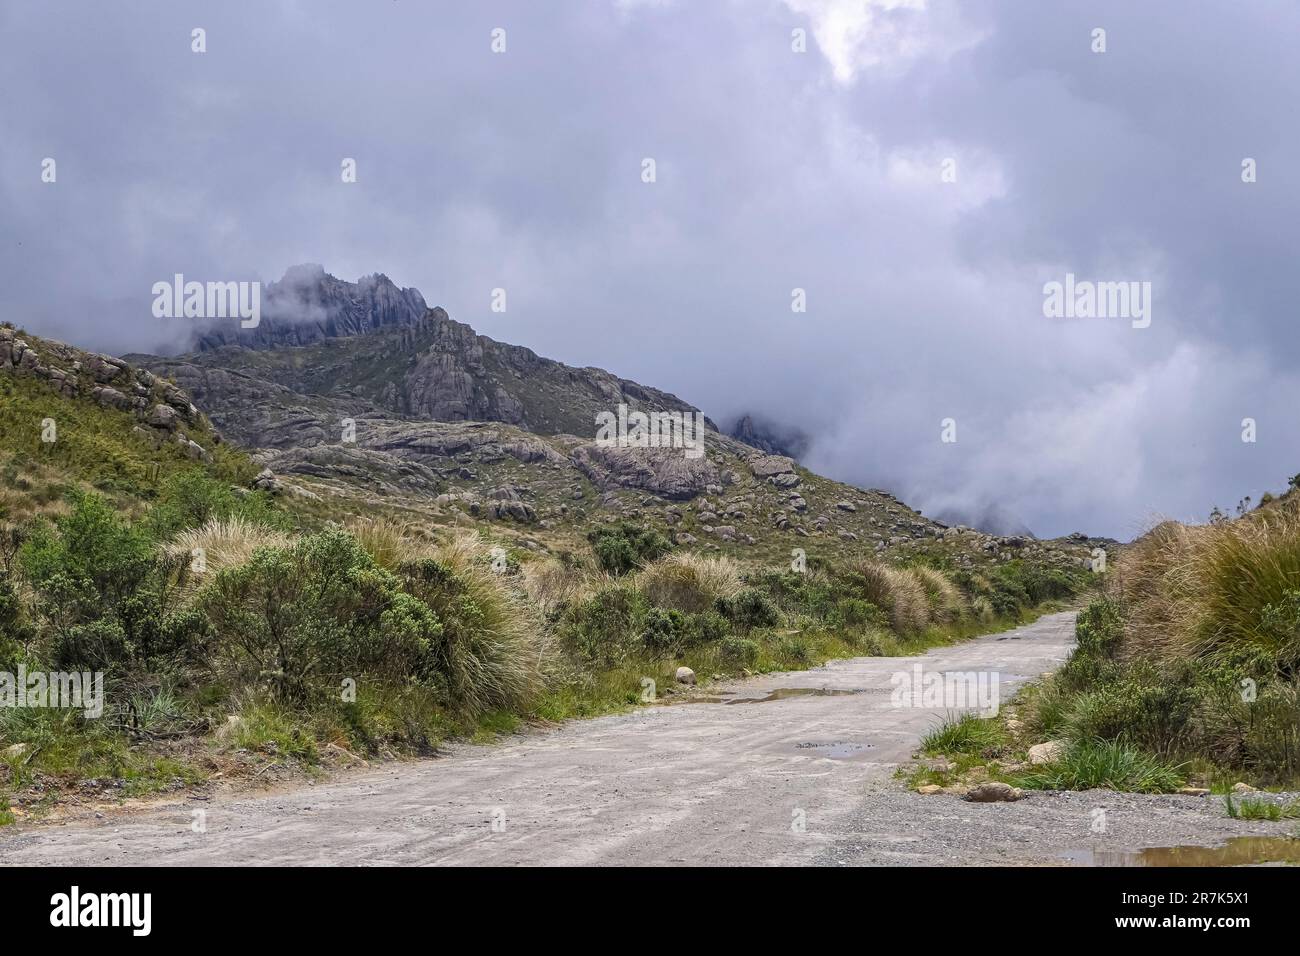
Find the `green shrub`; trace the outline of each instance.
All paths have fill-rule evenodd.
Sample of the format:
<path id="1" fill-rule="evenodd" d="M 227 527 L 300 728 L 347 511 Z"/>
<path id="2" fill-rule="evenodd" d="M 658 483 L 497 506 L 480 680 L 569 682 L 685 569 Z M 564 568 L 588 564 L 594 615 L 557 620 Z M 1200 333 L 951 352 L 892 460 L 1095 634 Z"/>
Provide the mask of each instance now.
<path id="1" fill-rule="evenodd" d="M 1107 683 L 1122 676 L 1123 670 L 1113 660 L 1122 640 L 1124 631 L 1123 620 L 1118 607 L 1113 601 L 1104 598 L 1093 602 L 1078 615 L 1075 628 L 1077 645 L 1061 671 L 1061 680 L 1064 687 L 1075 691 Z"/>
<path id="2" fill-rule="evenodd" d="M 1019 566 L 1020 581 L 1029 598 L 1030 605 L 1036 605 L 1051 600 L 1058 600 L 1071 598 L 1083 589 L 1084 581 L 1079 573 L 1071 572 L 1058 568 L 1051 568 L 1025 563 Z"/>
<path id="3" fill-rule="evenodd" d="M 1185 681 L 1165 679 L 1143 669 L 1125 679 L 1079 695 L 1074 701 L 1067 719 L 1070 736 L 1077 739 L 1099 739 L 1109 741 L 1123 741 L 1152 753 L 1169 755 L 1184 751 L 1192 733 L 1192 720 L 1200 703 L 1200 698 L 1193 685 Z"/>
<path id="4" fill-rule="evenodd" d="M 620 575 L 628 573 L 669 552 L 673 547 L 666 537 L 654 530 L 627 523 L 623 523 L 613 526 L 596 528 L 589 532 L 588 537 L 599 565 L 604 570 L 612 574 Z"/>
<path id="5" fill-rule="evenodd" d="M 215 638 L 216 669 L 232 686 L 267 686 L 276 699 L 299 702 L 307 699 L 313 683 L 339 688 L 341 680 L 373 676 L 392 681 L 441 671 L 437 642 L 443 627 L 429 606 L 402 590 L 398 577 L 379 568 L 348 533 L 336 530 L 305 538 L 288 549 L 260 549 L 247 564 L 222 570 L 196 597 L 194 606 L 208 618 Z"/>
<path id="6" fill-rule="evenodd" d="M 185 530 L 201 527 L 210 521 L 237 518 L 281 530 L 289 530 L 292 522 L 287 513 L 278 507 L 266 492 L 250 491 L 238 496 L 228 482 L 218 480 L 201 471 L 196 470 L 177 473 L 163 481 L 158 497 L 145 520 L 146 530 L 155 537 L 161 539 Z"/>
<path id="7" fill-rule="evenodd" d="M 839 628 L 857 628 L 861 627 L 888 628 L 890 620 L 877 606 L 868 601 L 855 597 L 839 598 L 825 619 L 828 626 Z"/>
<path id="8" fill-rule="evenodd" d="M 1078 652 L 1099 657 L 1113 658 L 1123 636 L 1123 622 L 1118 605 L 1112 600 L 1104 598 L 1093 602 L 1078 615 L 1076 622 L 1076 637 L 1078 644 Z"/>
<path id="9" fill-rule="evenodd" d="M 713 609 L 696 614 L 687 615 L 684 624 L 684 642 L 686 647 L 692 647 L 720 642 L 727 636 L 729 628 L 728 621 Z"/>
<path id="10" fill-rule="evenodd" d="M 686 627 L 685 617 L 678 611 L 652 607 L 647 612 L 640 641 L 652 656 L 670 656 L 678 653 Z"/>
<path id="11" fill-rule="evenodd" d="M 841 582 L 828 581 L 822 574 L 767 570 L 746 575 L 745 584 L 766 594 L 782 612 L 789 616 L 802 615 L 818 620 L 826 619 L 833 611 L 838 597 L 851 592 L 849 588 Z"/>
<path id="12" fill-rule="evenodd" d="M 998 616 L 1015 617 L 1026 607 L 1032 603 L 1029 593 L 1018 579 L 1012 574 L 1000 568 L 991 581 L 991 590 L 987 597 L 994 611 Z"/>
<path id="13" fill-rule="evenodd" d="M 801 635 L 784 635 L 777 642 L 776 651 L 783 663 L 795 664 L 800 666 L 805 665 L 811 660 L 811 650 L 808 640 Z"/>
<path id="14" fill-rule="evenodd" d="M 0 571 L 0 669 L 12 670 L 9 664 L 32 639 L 32 634 L 20 599 L 9 574 Z"/>
<path id="15" fill-rule="evenodd" d="M 1241 763 L 1264 779 L 1288 785 L 1300 778 L 1300 683 L 1276 680 L 1260 687 L 1256 701 L 1244 703 L 1235 689 L 1222 697 L 1228 705 L 1245 712 L 1239 724 L 1241 728 Z"/>
<path id="16" fill-rule="evenodd" d="M 164 557 L 141 531 L 126 522 L 95 493 L 73 493 L 71 512 L 52 523 L 37 525 L 18 553 L 18 563 L 35 593 L 42 624 L 50 636 L 47 652 L 52 665 L 67 668 L 85 666 L 101 670 L 142 665 L 189 650 L 196 637 L 196 620 L 192 615 L 172 612 L 173 584 L 180 563 Z"/>
<path id="17" fill-rule="evenodd" d="M 638 648 L 648 607 L 643 596 L 633 588 L 621 586 L 603 588 L 586 601 L 570 608 L 561 626 L 561 633 L 568 647 L 589 667 L 610 668 L 620 665 Z"/>
<path id="18" fill-rule="evenodd" d="M 760 648 L 757 642 L 749 639 L 731 636 L 726 638 L 721 642 L 719 650 L 721 660 L 728 666 L 748 669 L 752 669 L 758 661 L 760 653 Z"/>
<path id="19" fill-rule="evenodd" d="M 745 629 L 774 626 L 781 621 L 780 612 L 768 596 L 756 588 L 749 587 L 741 590 L 735 597 L 719 599 L 717 603 L 717 609 L 720 614 L 735 625 Z"/>

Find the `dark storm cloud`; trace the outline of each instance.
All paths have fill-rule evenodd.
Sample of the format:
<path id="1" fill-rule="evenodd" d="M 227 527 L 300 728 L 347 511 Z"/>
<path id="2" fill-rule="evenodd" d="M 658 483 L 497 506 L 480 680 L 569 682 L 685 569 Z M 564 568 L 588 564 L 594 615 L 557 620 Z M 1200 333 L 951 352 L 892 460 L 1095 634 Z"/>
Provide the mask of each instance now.
<path id="1" fill-rule="evenodd" d="M 1298 9 L 1270 3 L 810 0 L 698 3 L 304 3 L 0 4 L 0 313 L 33 331 L 108 350 L 158 349 L 181 340 L 184 328 L 150 314 L 152 283 L 172 278 L 273 280 L 295 262 L 318 262 L 345 279 L 380 270 L 490 335 L 677 391 L 719 419 L 749 409 L 815 434 L 809 464 L 849 481 L 890 487 L 927 510 L 1003 505 L 1041 534 L 1083 529 L 1130 535 L 1160 514 L 1189 518 L 1281 482 L 1298 467 L 1291 263 L 1297 214 Z M 1152 327 L 1134 330 L 1125 319 L 1045 319 L 1041 286 L 1069 271 L 1083 279 L 1153 282 Z M 1258 419 L 1259 442 L 1240 442 L 1242 418 Z M 1241 183 L 1242 158 L 1258 160 L 1259 182 Z M 807 55 L 791 52 L 793 28 L 809 31 Z M 40 182 L 42 158 L 57 160 L 57 184 Z M 506 29 L 507 53 L 490 53 L 492 28 Z M 508 312 L 488 310 L 495 287 L 508 290 Z M 339 181 L 344 157 L 357 159 L 358 182 Z M 657 160 L 657 183 L 640 182 L 642 158 Z M 1093 28 L 1107 29 L 1107 53 L 1090 52 Z M 793 288 L 807 290 L 808 312 L 790 312 Z M 192 28 L 206 29 L 207 53 L 191 53 Z M 942 419 L 956 419 L 957 443 L 940 442 Z M 940 182 L 941 164 L 955 159 L 957 182 Z"/>

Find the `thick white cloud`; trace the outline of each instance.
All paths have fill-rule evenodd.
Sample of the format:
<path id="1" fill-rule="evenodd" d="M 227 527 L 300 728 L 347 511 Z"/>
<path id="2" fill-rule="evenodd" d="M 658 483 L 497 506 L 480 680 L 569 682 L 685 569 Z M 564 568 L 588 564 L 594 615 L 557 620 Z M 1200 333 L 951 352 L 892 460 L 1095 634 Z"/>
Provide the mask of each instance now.
<path id="1" fill-rule="evenodd" d="M 1136 531 L 1156 514 L 1196 515 L 1283 482 L 1297 467 L 1291 273 L 1300 191 L 1289 172 L 1300 138 L 1288 116 L 1300 90 L 1300 63 L 1290 50 L 1300 10 L 1256 1 L 1188 13 L 1179 1 L 1030 4 L 1018 0 L 665 2 L 459 5 L 235 2 L 114 7 L 88 2 L 0 7 L 0 243 L 0 314 L 38 332 L 116 351 L 157 348 L 185 331 L 150 316 L 151 283 L 179 271 L 197 278 L 276 278 L 289 264 L 315 260 L 345 278 L 382 270 L 486 333 L 577 364 L 595 364 L 677 392 L 719 417 L 752 410 L 815 432 L 811 464 L 848 481 L 889 487 L 927 509 L 999 502 L 1040 533 Z M 1149 330 L 1121 320 L 1049 320 L 1042 315 L 1042 284 L 1067 272 L 1089 279 L 1152 281 L 1156 308 Z M 791 51 L 791 30 L 802 26 L 814 41 L 804 56 Z M 40 183 L 40 160 L 58 159 L 58 184 Z M 189 52 L 193 26 L 207 28 L 208 53 Z M 1259 183 L 1239 181 L 1244 156 L 1258 159 Z M 1259 441 L 1240 442 L 1240 419 L 1259 420 Z M 1107 28 L 1109 52 L 1091 53 L 1090 30 Z M 939 442 L 941 419 L 958 420 L 957 444 Z M 487 308 L 494 287 L 509 290 L 508 313 Z M 492 28 L 508 30 L 508 53 L 490 53 Z M 358 183 L 340 183 L 342 158 L 358 160 Z M 808 313 L 790 312 L 793 288 L 807 290 Z M 656 159 L 658 182 L 640 182 L 643 158 Z"/>
<path id="2" fill-rule="evenodd" d="M 785 0 L 788 7 L 807 18 L 818 47 L 829 62 L 835 81 L 848 85 L 864 70 L 882 69 L 897 73 L 923 58 L 944 58 L 978 43 L 981 35 L 958 18 L 956 5 L 947 2 L 933 3 L 929 0 Z"/>

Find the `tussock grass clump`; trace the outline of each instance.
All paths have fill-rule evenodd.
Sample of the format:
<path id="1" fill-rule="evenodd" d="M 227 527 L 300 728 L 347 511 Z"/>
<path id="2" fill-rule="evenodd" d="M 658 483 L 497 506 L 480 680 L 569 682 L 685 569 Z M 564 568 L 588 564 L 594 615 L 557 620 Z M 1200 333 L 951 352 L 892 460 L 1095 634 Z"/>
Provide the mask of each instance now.
<path id="1" fill-rule="evenodd" d="M 1282 672 L 1294 674 L 1300 664 L 1300 522 L 1291 510 L 1271 509 L 1238 521 L 1212 527 L 1199 537 L 1193 591 L 1197 613 L 1191 635 L 1196 652 L 1222 664 L 1239 664 L 1253 659 L 1269 661 Z"/>
<path id="2" fill-rule="evenodd" d="M 698 613 L 714 607 L 717 601 L 734 598 L 743 588 L 739 567 L 732 559 L 725 557 L 708 557 L 692 553 L 683 552 L 669 554 L 649 564 L 636 575 L 635 584 L 650 602 L 658 606 L 688 613 Z"/>
<path id="3" fill-rule="evenodd" d="M 930 617 L 933 622 L 945 624 L 956 622 L 966 613 L 966 606 L 959 588 L 941 572 L 924 566 L 917 566 L 909 570 L 924 591 L 928 604 Z"/>
<path id="4" fill-rule="evenodd" d="M 406 562 L 429 556 L 433 544 L 422 536 L 413 535 L 409 527 L 387 517 L 380 516 L 359 519 L 348 523 L 345 528 L 380 567 L 393 571 Z"/>
<path id="5" fill-rule="evenodd" d="M 163 548 L 170 557 L 191 562 L 191 567 L 201 558 L 208 574 L 247 563 L 259 548 L 281 548 L 289 545 L 293 539 L 287 533 L 255 523 L 239 515 L 227 518 L 213 518 L 200 527 L 181 532 Z M 200 576 L 187 578 L 191 590 L 203 581 Z"/>
<path id="6" fill-rule="evenodd" d="M 958 754 L 977 755 L 1000 748 L 1005 742 L 1005 731 L 997 720 L 982 718 L 975 713 L 968 712 L 944 719 L 937 727 L 922 738 L 922 751 L 928 755 Z"/>
<path id="7" fill-rule="evenodd" d="M 1113 593 L 1124 609 L 1126 622 L 1123 656 L 1196 656 L 1220 665 L 1239 666 L 1267 665 L 1293 675 L 1300 664 L 1300 519 L 1293 508 L 1281 507 L 1254 512 L 1238 520 L 1196 527 L 1164 521 L 1136 542 L 1115 571 Z"/>
<path id="8" fill-rule="evenodd" d="M 859 561 L 853 569 L 867 600 L 879 607 L 888 615 L 894 629 L 901 634 L 916 633 L 924 630 L 931 622 L 930 602 L 922 582 L 913 570 L 896 568 L 872 559 Z"/>
<path id="9" fill-rule="evenodd" d="M 436 614 L 442 628 L 430 651 L 454 701 L 471 712 L 525 707 L 541 690 L 549 649 L 541 623 L 502 574 L 493 571 L 487 544 L 476 533 L 459 534 L 435 550 L 432 556 L 403 564 L 398 571 L 406 590 L 416 596 Z"/>
<path id="10" fill-rule="evenodd" d="M 852 566 L 851 573 L 860 586 L 865 598 L 885 613 L 895 631 L 903 635 L 920 633 L 931 627 L 955 624 L 967 615 L 968 607 L 966 600 L 957 584 L 941 571 L 923 566 L 899 568 L 874 559 L 865 559 Z"/>
<path id="11" fill-rule="evenodd" d="M 1102 788 L 1141 793 L 1155 793 L 1170 792 L 1182 786 L 1185 778 L 1183 766 L 1169 763 L 1123 743 L 1103 740 L 1081 740 L 1073 743 L 1058 761 L 1015 778 L 1015 785 L 1030 789 L 1068 790 L 1077 791 Z"/>
<path id="12" fill-rule="evenodd" d="M 612 584 L 613 578 L 604 572 L 591 572 L 581 568 L 572 562 L 550 557 L 542 557 L 522 565 L 522 586 L 529 599 L 544 618 L 552 620 L 565 609 L 584 601 L 601 588 Z"/>
<path id="13" fill-rule="evenodd" d="M 1288 783 L 1300 779 L 1300 520 L 1294 507 L 1285 501 L 1232 520 L 1192 528 L 1170 521 L 1158 525 L 1131 546 L 1114 567 L 1103 596 L 1080 615 L 1076 631 L 1079 644 L 1062 671 L 1028 711 L 1030 724 L 1084 743 L 1099 740 L 1137 750 L 1158 760 L 1197 759 L 1215 767 L 1244 771 L 1266 781 Z"/>

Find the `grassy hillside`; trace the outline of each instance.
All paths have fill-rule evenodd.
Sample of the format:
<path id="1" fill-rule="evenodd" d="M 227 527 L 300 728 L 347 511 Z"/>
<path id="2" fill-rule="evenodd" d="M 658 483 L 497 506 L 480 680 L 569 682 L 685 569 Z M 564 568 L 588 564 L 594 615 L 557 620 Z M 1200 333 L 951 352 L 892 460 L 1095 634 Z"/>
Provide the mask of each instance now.
<path id="1" fill-rule="evenodd" d="M 67 708 L 0 708 L 0 823 L 39 813 L 60 799 L 103 799 L 192 786 L 214 778 L 256 780 L 361 760 L 432 752 L 448 737 L 485 737 L 530 721 L 551 721 L 655 703 L 691 692 L 674 680 L 678 667 L 692 667 L 701 686 L 726 676 L 812 666 L 833 656 L 907 653 L 1012 624 L 1091 585 L 1075 551 L 943 531 L 889 496 L 836 484 L 723 439 L 718 485 L 686 504 L 631 490 L 602 491 L 557 449 L 538 451 L 539 438 L 505 426 L 468 423 L 412 433 L 404 422 L 363 450 L 323 445 L 332 467 L 315 476 L 309 452 L 288 480 L 259 478 L 260 464 L 222 440 L 183 390 L 137 367 L 8 330 L 0 360 L 0 470 L 0 672 L 102 672 L 106 694 L 101 716 Z M 763 509 L 792 492 L 762 477 L 773 466 L 805 499 L 809 532 L 802 537 Z M 451 456 L 441 473 L 428 465 L 434 440 Z M 790 541 L 806 541 L 805 562 L 792 563 Z M 411 441 L 421 448 L 416 462 L 396 454 Z M 895 545 L 877 549 L 872 542 L 892 532 Z"/>
<path id="2" fill-rule="evenodd" d="M 201 460 L 190 447 L 162 438 L 170 433 L 143 425 L 135 410 L 99 403 L 87 393 L 93 379 L 71 395 L 59 373 L 75 376 L 74 369 L 92 359 L 90 354 L 28 335 L 11 327 L 0 327 L 0 332 L 25 343 L 38 358 L 33 370 L 0 363 L 0 520 L 15 520 L 60 510 L 67 493 L 75 489 L 96 489 L 128 509 L 153 498 L 170 479 L 188 473 L 205 474 L 230 483 L 245 484 L 256 471 L 247 454 L 222 442 L 201 414 L 183 426 L 186 439 L 203 450 Z M 136 383 L 134 368 L 127 369 L 108 381 Z M 162 399 L 166 383 L 157 384 L 148 400 Z"/>
<path id="3" fill-rule="evenodd" d="M 1235 787 L 1293 788 L 1300 784 L 1300 498 L 1289 492 L 1231 520 L 1217 512 L 1210 524 L 1194 526 L 1165 521 L 1128 547 L 1108 575 L 1101 595 L 1078 617 L 1078 647 L 1060 672 L 1030 689 L 1001 721 L 961 721 L 943 728 L 930 745 L 931 754 L 947 754 L 961 772 L 976 768 L 1019 786 L 1055 789 L 1113 788 L 1160 791 L 1191 785 L 1226 792 Z M 1049 742 L 1058 746 L 1053 760 L 1030 767 L 1024 763 L 1029 746 Z M 949 784 L 953 774 L 920 771 L 915 783 Z M 1248 798 L 1239 805 L 1229 795 L 1227 806 L 1234 815 L 1256 807 Z"/>

